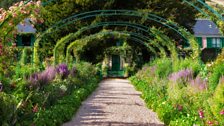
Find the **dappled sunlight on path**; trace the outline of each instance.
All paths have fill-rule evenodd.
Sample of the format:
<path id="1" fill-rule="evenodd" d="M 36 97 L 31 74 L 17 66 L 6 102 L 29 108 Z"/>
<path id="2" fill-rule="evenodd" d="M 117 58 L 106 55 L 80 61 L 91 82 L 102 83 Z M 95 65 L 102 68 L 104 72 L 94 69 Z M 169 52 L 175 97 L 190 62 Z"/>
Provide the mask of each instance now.
<path id="1" fill-rule="evenodd" d="M 141 93 L 136 91 L 132 85 L 130 84 L 128 80 L 122 79 L 108 79 L 101 82 L 98 89 L 84 102 L 74 118 L 69 122 L 62 126 L 163 126 L 161 122 L 157 118 L 156 114 L 147 109 L 144 102 L 140 97 Z"/>

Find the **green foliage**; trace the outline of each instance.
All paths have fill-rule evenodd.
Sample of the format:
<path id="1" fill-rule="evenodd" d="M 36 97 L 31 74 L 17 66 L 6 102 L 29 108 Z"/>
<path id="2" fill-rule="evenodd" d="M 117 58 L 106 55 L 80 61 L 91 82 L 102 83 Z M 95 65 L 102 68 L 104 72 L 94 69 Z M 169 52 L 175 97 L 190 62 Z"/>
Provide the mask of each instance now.
<path id="1" fill-rule="evenodd" d="M 22 52 L 22 54 L 20 58 L 20 65 L 23 66 L 27 64 L 27 62 L 28 64 L 30 60 L 28 59 L 30 58 L 29 54 L 32 54 L 32 52 L 30 48 L 24 48 Z"/>
<path id="2" fill-rule="evenodd" d="M 37 70 L 40 64 L 39 53 L 38 54 L 39 45 L 39 41 L 37 41 L 34 43 L 33 54 L 33 62 L 35 68 L 36 66 Z"/>
<path id="3" fill-rule="evenodd" d="M 85 85 L 80 88 L 73 91 L 72 94 L 64 97 L 60 100 L 57 101 L 57 104 L 54 105 L 49 108 L 50 109 L 45 110 L 41 109 L 36 115 L 35 119 L 34 120 L 34 124 L 38 126 L 49 125 L 50 125 L 54 126 L 63 124 L 65 122 L 70 120 L 74 114 L 78 109 L 81 104 L 81 100 L 82 101 L 87 98 L 87 97 L 97 86 L 97 82 L 93 80 L 91 81 L 89 81 L 88 84 Z"/>
<path id="4" fill-rule="evenodd" d="M 19 78 L 23 79 L 27 79 L 31 74 L 39 70 L 37 69 L 31 65 L 29 64 L 26 65 L 22 65 L 24 66 L 18 65 L 16 66 L 14 70 L 15 71 L 15 75 L 12 77 L 15 79 L 19 79 Z"/>
<path id="5" fill-rule="evenodd" d="M 174 72 L 175 72 L 189 68 L 189 69 L 193 70 L 195 76 L 199 74 L 197 73 L 199 73 L 201 69 L 201 65 L 202 65 L 200 61 L 199 60 L 195 60 L 191 58 L 186 58 L 184 59 L 179 59 L 177 65 L 176 63 L 173 67 Z"/>
<path id="6" fill-rule="evenodd" d="M 211 110 L 214 115 L 217 119 L 219 121 L 220 125 L 224 125 L 223 115 L 222 113 L 221 115 L 222 110 L 224 114 L 224 111 L 224 85 L 223 78 L 221 78 L 220 82 L 216 88 L 213 96 L 210 100 Z"/>
<path id="7" fill-rule="evenodd" d="M 95 76 L 97 72 L 95 67 L 93 67 L 93 65 L 89 63 L 85 62 L 81 62 L 79 63 L 78 63 L 74 66 L 77 68 L 78 72 L 77 73 L 77 77 L 83 80 L 88 80 L 95 77 Z"/>
<path id="8" fill-rule="evenodd" d="M 156 73 L 157 77 L 162 78 L 164 78 L 168 76 L 172 71 L 172 66 L 171 68 L 172 64 L 172 61 L 170 59 L 166 58 L 161 58 L 163 59 L 156 59 L 151 63 L 150 64 L 151 66 L 155 66 L 155 75 Z"/>
<path id="9" fill-rule="evenodd" d="M 207 69 L 205 65 L 201 64 L 198 60 L 188 59 L 184 59 L 178 60 L 178 66 L 173 66 L 171 60 L 172 59 L 157 59 L 148 65 L 146 65 L 134 76 L 130 78 L 131 82 L 135 85 L 136 88 L 142 92 L 142 96 L 146 103 L 148 107 L 154 110 L 158 115 L 161 120 L 167 125 L 177 126 L 194 125 L 207 125 L 208 121 L 212 122 L 215 125 L 223 125 L 223 108 L 224 104 L 223 97 L 223 81 L 221 81 L 214 91 L 213 89 L 209 88 L 206 79 L 210 79 L 215 73 L 212 73 L 215 71 L 210 71 L 211 77 L 207 78 L 207 76 L 210 76 Z M 220 66 L 216 69 L 220 69 L 219 73 L 224 66 Z M 191 69 L 194 70 L 190 73 L 185 69 Z M 177 78 L 182 76 L 185 77 L 177 81 Z M 163 74 L 167 71 L 171 71 L 167 74 Z M 216 76 L 215 78 L 220 78 L 220 76 Z M 182 72 L 175 73 L 181 70 Z M 166 71 L 163 73 L 160 71 Z M 166 70 L 169 68 L 171 70 Z M 189 77 L 186 76 L 189 74 Z M 194 72 L 194 76 L 192 75 Z"/>
<path id="10" fill-rule="evenodd" d="M 224 75 L 224 64 L 222 63 L 223 64 L 218 64 L 215 66 L 214 67 L 210 76 L 209 77 L 209 85 L 211 90 L 215 90 L 215 89 L 218 84 L 220 77 Z"/>
<path id="11" fill-rule="evenodd" d="M 15 122 L 16 105 L 16 101 L 15 97 L 14 97 L 11 95 L 9 95 L 3 92 L 0 92 L 0 114 L 1 114 L 0 118 L 1 122 L 0 120 L 0 125 L 3 126 L 13 125 L 15 123 L 14 120 Z"/>

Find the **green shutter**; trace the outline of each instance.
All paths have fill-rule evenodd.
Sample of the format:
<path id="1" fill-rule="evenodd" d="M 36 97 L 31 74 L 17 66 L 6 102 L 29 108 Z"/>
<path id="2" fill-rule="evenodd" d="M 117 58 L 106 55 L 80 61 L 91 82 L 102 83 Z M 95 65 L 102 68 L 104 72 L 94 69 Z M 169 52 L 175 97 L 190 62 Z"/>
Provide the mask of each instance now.
<path id="1" fill-rule="evenodd" d="M 224 38 L 220 38 L 221 40 L 221 48 L 223 48 L 224 46 Z"/>
<path id="2" fill-rule="evenodd" d="M 202 45 L 202 37 L 198 37 L 196 38 L 200 48 L 204 47 Z"/>
<path id="3" fill-rule="evenodd" d="M 32 34 L 31 37 L 31 46 L 34 46 L 35 38 L 34 34 Z"/>
<path id="4" fill-rule="evenodd" d="M 23 46 L 22 41 L 22 36 L 21 35 L 17 35 L 16 39 L 17 41 L 16 45 L 17 43 L 17 46 Z"/>
<path id="5" fill-rule="evenodd" d="M 212 39 L 213 38 L 209 37 L 207 39 L 207 48 L 212 48 Z"/>

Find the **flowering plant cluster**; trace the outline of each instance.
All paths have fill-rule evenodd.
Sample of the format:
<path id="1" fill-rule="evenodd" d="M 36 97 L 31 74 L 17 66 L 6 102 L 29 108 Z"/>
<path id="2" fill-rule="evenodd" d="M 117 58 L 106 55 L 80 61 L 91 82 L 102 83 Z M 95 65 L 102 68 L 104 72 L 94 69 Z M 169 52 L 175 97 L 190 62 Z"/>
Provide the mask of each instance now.
<path id="1" fill-rule="evenodd" d="M 68 78 L 69 74 L 70 75 L 73 77 L 75 77 L 76 73 L 76 68 L 74 67 L 70 70 L 69 70 L 67 65 L 63 63 L 55 67 L 51 66 L 47 67 L 46 70 L 43 71 L 38 73 L 34 73 L 31 75 L 30 76 L 28 80 L 30 84 L 30 88 L 39 88 L 45 86 L 43 85 L 47 85 L 51 82 L 56 79 L 57 76 L 61 79 L 63 80 L 67 78 Z"/>
<path id="2" fill-rule="evenodd" d="M 210 80 L 212 73 L 217 71 L 208 71 L 211 72 L 205 75 L 209 76 L 205 78 L 201 75 L 201 71 L 204 65 L 198 65 L 197 62 L 190 62 L 183 60 L 178 63 L 185 64 L 183 69 L 175 70 L 166 63 L 162 63 L 160 66 L 156 60 L 149 64 L 151 65 L 146 66 L 134 76 L 130 78 L 132 82 L 137 88 L 143 92 L 143 96 L 146 101 L 148 106 L 154 110 L 158 115 L 161 120 L 167 125 L 195 125 L 193 126 L 206 125 L 219 126 L 224 125 L 224 77 L 221 77 L 219 82 L 214 91 L 210 86 Z M 160 69 L 160 71 L 165 71 L 169 66 L 171 70 L 171 74 L 168 74 L 165 78 L 156 74 L 152 76 L 151 72 L 151 68 L 154 68 L 156 65 L 156 69 Z M 196 69 L 192 69 L 192 66 L 201 66 Z M 162 58 L 159 62 L 165 61 Z"/>

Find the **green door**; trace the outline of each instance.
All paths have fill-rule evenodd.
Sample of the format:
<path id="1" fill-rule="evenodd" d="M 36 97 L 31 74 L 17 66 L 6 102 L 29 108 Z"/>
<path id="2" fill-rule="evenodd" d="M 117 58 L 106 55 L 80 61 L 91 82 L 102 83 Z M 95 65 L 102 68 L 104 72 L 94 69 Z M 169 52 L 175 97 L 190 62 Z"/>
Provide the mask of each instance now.
<path id="1" fill-rule="evenodd" d="M 118 55 L 113 55 L 112 58 L 112 71 L 119 71 L 120 69 L 120 56 Z"/>

